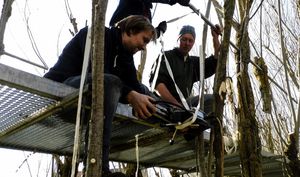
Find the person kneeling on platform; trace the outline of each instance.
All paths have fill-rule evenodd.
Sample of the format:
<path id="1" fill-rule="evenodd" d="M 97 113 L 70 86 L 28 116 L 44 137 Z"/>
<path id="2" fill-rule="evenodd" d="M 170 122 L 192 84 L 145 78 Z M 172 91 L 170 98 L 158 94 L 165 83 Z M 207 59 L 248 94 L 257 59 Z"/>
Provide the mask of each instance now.
<path id="1" fill-rule="evenodd" d="M 195 30 L 193 26 L 187 25 L 181 28 L 178 39 L 179 43 L 179 47 L 173 49 L 165 52 L 166 59 L 163 54 L 161 60 L 160 67 L 158 72 L 156 82 L 154 79 L 158 64 L 158 58 L 154 64 L 153 64 L 149 82 L 150 82 L 150 86 L 155 88 L 155 92 L 161 97 L 161 99 L 174 105 L 177 105 L 183 107 L 184 105 L 176 88 L 175 84 L 177 85 L 187 103 L 189 107 L 196 107 L 198 103 L 198 96 L 191 96 L 193 85 L 196 81 L 199 81 L 199 75 L 200 71 L 199 66 L 199 57 L 189 55 L 190 51 L 194 45 L 196 36 Z M 221 32 L 220 28 L 217 24 L 215 28 L 211 29 L 212 39 L 213 37 L 214 54 L 209 57 L 205 59 L 205 78 L 212 76 L 216 70 L 220 47 L 220 43 L 218 37 Z M 212 111 L 213 95 L 211 94 L 204 94 L 204 112 L 209 113 Z M 170 72 L 173 74 L 174 82 L 171 76 Z M 167 60 L 169 64 L 166 64 L 165 60 Z M 167 69 L 171 67 L 171 71 Z"/>
<path id="2" fill-rule="evenodd" d="M 116 174 L 110 173 L 109 166 L 109 149 L 113 118 L 119 101 L 125 103 L 131 104 L 136 113 L 136 116 L 140 118 L 145 119 L 149 117 L 156 111 L 156 107 L 152 102 L 155 100 L 151 97 L 145 94 L 144 86 L 137 81 L 136 70 L 134 64 L 133 55 L 137 52 L 145 49 L 148 43 L 156 38 L 156 33 L 154 28 L 146 17 L 139 15 L 132 15 L 120 21 L 113 27 L 109 28 L 105 28 L 105 33 L 104 68 L 104 114 L 103 151 L 102 165 L 103 176 L 126 176 L 121 173 Z M 65 47 L 56 64 L 43 76 L 52 80 L 64 83 L 74 87 L 79 88 L 80 84 L 80 76 L 82 68 L 85 44 L 88 28 L 86 27 L 79 31 L 76 35 Z M 91 83 L 91 67 L 89 67 L 87 79 L 87 83 Z"/>

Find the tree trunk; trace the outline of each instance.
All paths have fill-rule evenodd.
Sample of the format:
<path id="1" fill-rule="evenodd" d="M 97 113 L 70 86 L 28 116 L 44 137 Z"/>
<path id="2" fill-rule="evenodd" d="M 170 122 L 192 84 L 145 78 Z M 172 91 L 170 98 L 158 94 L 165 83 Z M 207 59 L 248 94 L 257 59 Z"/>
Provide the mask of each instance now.
<path id="1" fill-rule="evenodd" d="M 300 123 L 300 87 L 298 90 L 299 95 L 298 98 L 298 107 L 295 125 L 295 134 L 298 135 L 299 135 Z M 297 61 L 298 67 L 297 65 L 298 73 L 298 79 L 300 76 L 300 36 L 298 39 L 298 53 Z M 299 136 L 296 136 L 296 143 L 298 143 L 297 145 L 297 149 L 299 152 L 299 145 L 298 147 L 299 141 Z M 300 2 L 300 0 L 299 0 L 299 4 Z M 298 81 L 299 83 L 299 78 Z M 299 14 L 300 16 L 300 13 Z"/>
<path id="2" fill-rule="evenodd" d="M 297 3 L 298 15 L 300 19 L 300 0 L 298 0 Z"/>
<path id="3" fill-rule="evenodd" d="M 278 10 L 278 25 L 279 23 L 278 30 L 280 38 L 280 44 L 281 52 L 283 63 L 284 70 L 285 76 L 286 86 L 288 95 L 288 99 L 290 103 L 289 107 L 292 114 L 294 120 L 294 124 L 296 125 L 297 123 L 296 113 L 293 102 L 292 90 L 290 81 L 291 75 L 289 75 L 289 69 L 288 65 L 289 61 L 289 57 L 287 53 L 287 47 L 284 40 L 286 38 L 284 34 L 283 33 L 282 19 L 281 12 L 281 4 L 280 0 L 278 0 L 278 6 L 277 4 Z M 299 131 L 296 129 L 293 131 L 295 131 L 296 134 L 295 135 L 296 144 L 298 145 L 299 134 L 298 136 Z M 295 83 L 299 84 L 297 82 L 297 81 Z M 295 128 L 297 127 L 295 126 Z"/>
<path id="4" fill-rule="evenodd" d="M 268 69 L 263 58 L 261 57 L 255 57 L 254 59 L 254 63 L 259 67 L 254 67 L 254 74 L 256 79 L 257 79 L 262 99 L 262 104 L 263 108 L 262 110 L 267 113 L 271 114 L 271 90 L 268 78 Z"/>
<path id="5" fill-rule="evenodd" d="M 289 139 L 289 143 L 287 151 L 285 153 L 289 160 L 290 160 L 288 164 L 289 170 L 288 170 L 291 176 L 292 177 L 299 177 L 300 175 L 300 160 L 298 158 L 298 151 L 296 143 L 295 134 L 290 134 Z"/>
<path id="6" fill-rule="evenodd" d="M 226 76 L 226 65 L 229 48 L 231 32 L 231 24 L 234 11 L 235 4 L 235 0 L 226 0 L 224 4 L 225 14 L 224 22 L 225 20 L 224 32 L 222 40 L 220 53 L 216 72 L 215 76 L 214 87 L 214 98 L 215 96 L 214 110 L 217 120 L 214 125 L 214 142 L 213 147 L 214 145 L 215 164 L 216 168 L 215 169 L 215 177 L 224 177 L 224 146 L 222 129 L 223 125 L 223 119 L 222 121 L 223 115 L 224 103 L 225 93 L 223 95 L 219 95 L 219 91 L 222 83 L 225 82 Z"/>
<path id="7" fill-rule="evenodd" d="M 6 24 L 8 20 L 11 15 L 12 7 L 12 2 L 13 4 L 14 0 L 4 0 L 3 6 L 1 14 L 0 23 L 0 57 L 3 53 L 4 49 L 3 39 L 4 41 L 4 36 L 6 25 Z"/>
<path id="8" fill-rule="evenodd" d="M 102 176 L 102 150 L 103 142 L 102 144 L 103 136 L 103 126 L 104 122 L 103 106 L 103 95 L 104 89 L 103 85 L 104 57 L 104 52 L 105 18 L 106 11 L 107 5 L 107 0 L 101 0 L 97 1 L 93 1 L 92 41 L 92 48 L 93 52 L 92 61 L 92 76 L 93 80 L 92 87 L 92 99 L 91 120 L 89 124 L 90 129 L 89 130 L 88 154 L 87 161 L 87 167 L 86 176 L 100 177 Z"/>
<path id="9" fill-rule="evenodd" d="M 205 22 L 204 25 L 202 35 L 203 36 L 202 39 L 202 45 L 203 51 L 207 51 L 206 50 L 207 36 L 208 26 Z M 206 9 L 205 16 L 208 20 L 209 18 L 211 6 L 211 0 L 208 0 L 208 3 Z"/>
<path id="10" fill-rule="evenodd" d="M 53 155 L 54 158 L 57 166 L 57 170 L 58 171 L 54 172 L 56 177 L 62 177 L 71 176 L 72 164 L 72 157 L 68 156 L 63 156 L 64 160 L 64 161 L 61 160 L 59 155 Z"/>
<path id="11" fill-rule="evenodd" d="M 239 1 L 239 8 L 241 23 L 240 29 L 237 32 L 237 41 L 240 51 L 236 55 L 237 70 L 238 76 L 237 75 L 238 105 L 239 114 L 238 112 L 239 123 L 238 126 L 240 134 L 239 142 L 240 152 L 240 157 L 243 177 L 262 177 L 261 150 L 261 146 L 258 129 L 258 124 L 255 115 L 254 102 L 254 98 L 251 84 L 250 79 L 248 73 L 248 63 L 250 60 L 250 53 L 248 29 L 249 15 L 249 11 L 251 7 L 253 1 L 251 0 L 246 2 L 244 1 Z"/>
<path id="12" fill-rule="evenodd" d="M 196 151 L 198 151 L 197 153 L 198 157 L 197 158 L 199 166 L 200 174 L 201 177 L 206 177 L 208 176 L 207 172 L 205 156 L 205 152 L 204 139 L 204 135 L 202 131 L 195 139 L 196 143 Z"/>
<path id="13" fill-rule="evenodd" d="M 127 163 L 127 165 L 125 169 L 126 171 L 126 176 L 129 177 L 135 177 L 137 168 L 137 165 L 133 163 Z M 138 176 L 136 177 L 142 177 L 142 174 L 140 169 L 138 169 Z"/>

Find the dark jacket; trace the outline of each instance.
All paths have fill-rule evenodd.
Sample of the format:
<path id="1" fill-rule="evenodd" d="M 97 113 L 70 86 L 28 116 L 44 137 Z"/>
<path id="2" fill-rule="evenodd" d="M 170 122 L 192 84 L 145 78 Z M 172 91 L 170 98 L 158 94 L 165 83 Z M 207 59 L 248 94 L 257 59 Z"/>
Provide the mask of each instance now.
<path id="1" fill-rule="evenodd" d="M 187 98 L 190 96 L 191 92 L 194 82 L 199 81 L 200 70 L 199 69 L 199 57 L 193 56 L 189 56 L 184 62 L 184 57 L 178 49 L 177 47 L 172 50 L 166 51 L 165 54 L 167 58 L 174 77 L 175 81 L 185 98 Z M 163 57 L 161 61 L 160 69 L 158 75 L 155 86 L 160 83 L 164 83 L 172 95 L 180 102 L 180 98 L 177 92 L 173 81 L 169 74 Z M 205 79 L 211 76 L 215 73 L 217 64 L 217 60 L 212 56 L 205 59 Z M 157 65 L 156 62 L 152 68 L 152 71 L 150 77 L 150 86 L 152 83 L 156 68 Z"/>
<path id="2" fill-rule="evenodd" d="M 121 31 L 118 29 L 113 27 L 111 28 L 105 28 L 105 40 L 104 63 L 104 73 L 112 74 L 118 76 L 123 83 L 122 95 L 121 98 L 122 102 L 125 102 L 125 98 L 130 91 L 134 90 L 141 93 L 142 91 L 141 85 L 137 79 L 136 73 L 136 69 L 134 64 L 133 55 L 125 50 L 121 42 Z M 55 81 L 62 82 L 71 77 L 81 75 L 83 60 L 86 37 L 88 28 L 86 27 L 79 31 L 76 35 L 65 47 L 57 62 L 44 76 L 45 77 Z M 91 70 L 88 71 L 91 72 Z"/>
<path id="3" fill-rule="evenodd" d="M 112 17 L 109 24 L 112 26 L 117 22 L 126 17 L 130 15 L 142 15 L 146 17 L 151 21 L 152 19 L 151 13 L 150 9 L 152 8 L 152 3 L 162 3 L 166 4 L 173 5 L 176 3 L 176 0 L 120 0 L 119 3 L 119 4 Z"/>

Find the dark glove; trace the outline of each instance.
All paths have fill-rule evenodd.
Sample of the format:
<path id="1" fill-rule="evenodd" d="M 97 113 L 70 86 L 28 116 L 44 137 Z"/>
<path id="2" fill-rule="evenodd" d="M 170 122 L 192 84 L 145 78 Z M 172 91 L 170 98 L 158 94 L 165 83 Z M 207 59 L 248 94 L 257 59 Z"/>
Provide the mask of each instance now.
<path id="1" fill-rule="evenodd" d="M 156 26 L 157 38 L 159 38 L 160 34 L 161 33 L 165 33 L 165 32 L 167 29 L 167 25 L 166 21 L 162 21 L 162 23 L 161 21 L 157 27 Z"/>
<path id="2" fill-rule="evenodd" d="M 178 3 L 183 6 L 188 6 L 190 2 L 190 0 L 176 0 L 177 2 Z"/>

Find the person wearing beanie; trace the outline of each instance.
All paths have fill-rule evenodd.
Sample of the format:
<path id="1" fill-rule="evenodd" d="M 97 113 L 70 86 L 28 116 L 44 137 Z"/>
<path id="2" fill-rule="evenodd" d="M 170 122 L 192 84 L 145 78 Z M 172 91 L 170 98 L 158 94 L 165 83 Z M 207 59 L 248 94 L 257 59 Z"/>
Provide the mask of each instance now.
<path id="1" fill-rule="evenodd" d="M 164 52 L 166 57 L 162 57 L 161 63 L 158 74 L 156 82 L 152 84 L 156 69 L 157 63 L 153 63 L 152 70 L 150 76 L 150 85 L 154 84 L 155 91 L 160 95 L 161 99 L 176 105 L 182 106 L 183 104 L 177 91 L 174 83 L 167 69 L 167 66 L 164 60 L 168 60 L 176 84 L 180 90 L 190 106 L 196 106 L 198 102 L 198 96 L 191 96 L 192 89 L 194 82 L 199 81 L 199 72 L 200 74 L 199 65 L 199 57 L 193 56 L 189 56 L 190 51 L 194 45 L 196 37 L 196 35 L 194 27 L 189 25 L 185 25 L 180 30 L 178 39 L 179 43 L 179 47 L 175 47 L 174 49 Z M 217 24 L 214 29 L 211 29 L 212 33 L 214 50 L 215 50 L 214 54 L 209 57 L 205 59 L 205 78 L 212 76 L 216 71 L 218 55 L 220 47 L 220 43 L 218 37 L 221 32 L 220 28 Z M 213 99 L 212 95 L 206 95 L 204 98 L 205 102 L 204 111 L 207 113 L 211 111 L 211 107 L 212 99 Z"/>
<path id="2" fill-rule="evenodd" d="M 188 33 L 191 34 L 194 39 L 196 38 L 196 35 L 194 27 L 189 25 L 186 25 L 182 27 L 179 33 L 179 37 L 181 37 L 183 35 Z"/>

